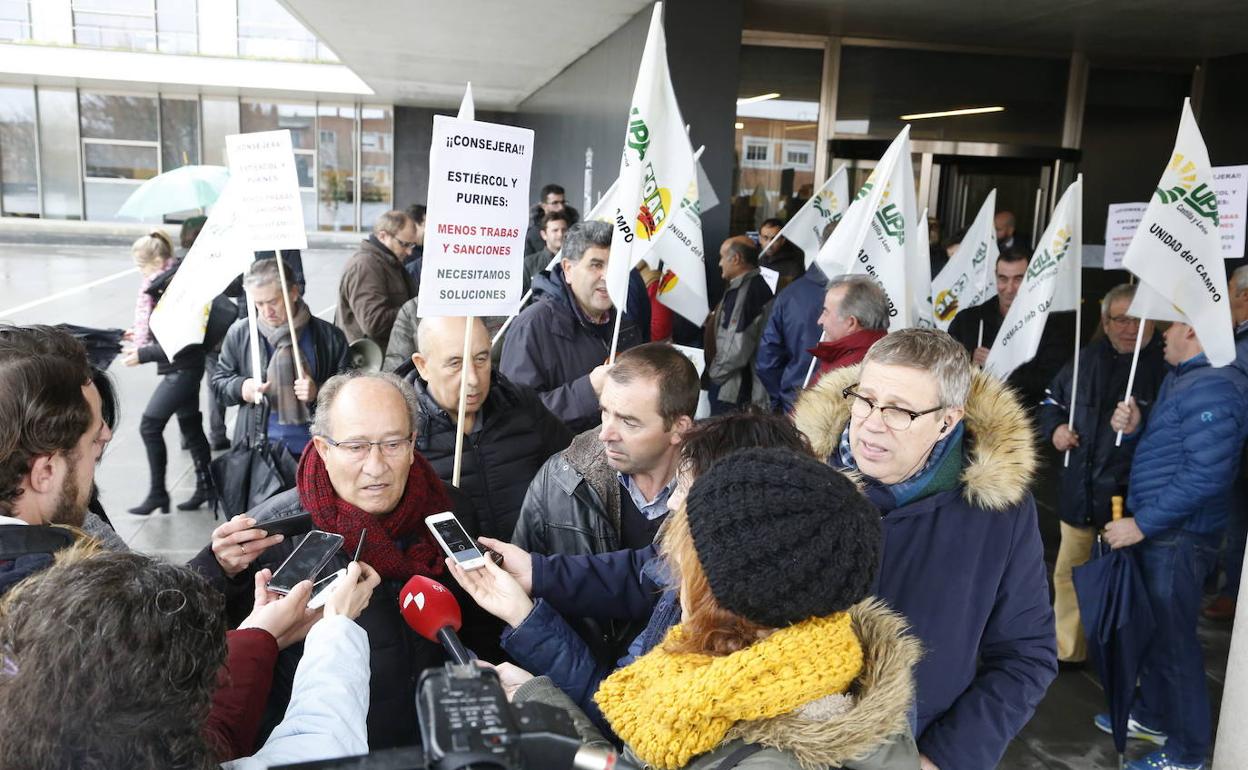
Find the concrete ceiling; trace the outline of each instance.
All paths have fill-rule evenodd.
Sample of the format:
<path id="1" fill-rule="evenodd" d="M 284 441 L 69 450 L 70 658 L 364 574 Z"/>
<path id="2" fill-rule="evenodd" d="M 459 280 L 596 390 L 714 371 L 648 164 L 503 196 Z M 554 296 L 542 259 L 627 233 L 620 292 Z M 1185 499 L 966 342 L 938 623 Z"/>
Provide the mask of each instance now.
<path id="1" fill-rule="evenodd" d="M 745 0 L 745 29 L 794 33 L 821 34 L 937 44 L 1013 49 L 1023 52 L 1067 53 L 1079 49 L 1094 60 L 1100 57 L 1133 59 L 1145 62 L 1158 59 L 1196 59 L 1248 52 L 1248 1 L 1233 0 L 869 0 Z"/>
<path id="2" fill-rule="evenodd" d="M 471 80 L 477 109 L 510 110 L 638 13 L 649 0 L 541 0 L 529 3 L 512 0 L 464 0 L 429 2 L 402 0 L 281 0 L 282 4 L 323 41 L 384 100 L 402 104 L 442 107 L 458 106 L 466 82 Z"/>

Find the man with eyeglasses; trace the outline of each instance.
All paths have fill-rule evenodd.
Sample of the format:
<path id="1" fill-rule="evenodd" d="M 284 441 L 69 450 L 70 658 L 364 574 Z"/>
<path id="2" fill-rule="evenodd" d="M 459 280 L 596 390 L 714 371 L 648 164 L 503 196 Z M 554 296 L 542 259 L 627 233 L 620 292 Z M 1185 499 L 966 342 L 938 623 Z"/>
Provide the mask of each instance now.
<path id="1" fill-rule="evenodd" d="M 1096 534 L 1111 518 L 1111 498 L 1117 494 L 1124 497 L 1137 441 L 1125 440 L 1116 447 L 1117 431 L 1110 425 L 1116 405 L 1124 397 L 1140 320 L 1127 314 L 1135 293 L 1135 285 L 1123 284 L 1113 287 L 1102 300 L 1101 329 L 1104 334 L 1080 350 L 1078 388 L 1072 395 L 1073 363 L 1069 363 L 1054 377 L 1037 416 L 1040 432 L 1059 453 L 1069 452 L 1069 462 L 1061 469 L 1058 511 L 1060 518 L 1061 542 L 1054 567 L 1055 611 L 1059 662 L 1077 669 L 1086 659 L 1086 642 L 1071 576 L 1073 568 L 1088 561 Z M 1151 321 L 1145 321 L 1133 394 L 1139 408 L 1147 413 L 1167 372 L 1161 345 Z M 1076 412 L 1072 428 L 1069 422 L 1072 396 Z"/>
<path id="2" fill-rule="evenodd" d="M 418 226 L 406 212 L 394 210 L 382 214 L 374 225 L 372 233 L 344 266 L 339 288 L 335 324 L 342 329 L 350 344 L 365 338 L 372 340 L 385 352 L 400 307 L 417 295 L 417 284 L 404 267 L 404 261 L 418 244 L 419 237 Z"/>
<path id="3" fill-rule="evenodd" d="M 419 573 L 446 582 L 444 555 L 424 522 L 429 515 L 453 510 L 471 536 L 477 534 L 476 518 L 457 490 L 443 484 L 430 464 L 413 447 L 419 415 L 418 396 L 408 383 L 391 373 L 353 371 L 334 376 L 320 387 L 313 426 L 313 444 L 300 460 L 296 486 L 215 529 L 211 544 L 189 563 L 224 593 L 229 622 L 236 623 L 249 613 L 254 603 L 256 573 L 265 569 L 276 571 L 301 540 L 301 535 L 270 534 L 264 527 L 274 521 L 285 521 L 284 532 L 318 530 L 344 536 L 344 544 L 321 572 L 322 578 L 347 565 L 366 531 L 359 559 L 379 572 L 382 581 L 358 622 L 368 633 L 371 655 L 371 670 L 368 742 L 372 750 L 416 743 L 415 687 L 420 672 L 445 660 L 441 648 L 423 639 L 407 626 L 399 611 L 398 592 L 410 577 Z M 286 649 L 278 659 L 264 730 L 272 727 L 286 708 L 302 646 Z M 497 649 L 498 624 L 478 613 L 465 616 L 464 642 L 482 654 Z"/>
<path id="4" fill-rule="evenodd" d="M 1053 625 L 1035 503 L 1029 489 L 1037 463 L 1030 422 L 1012 389 L 971 366 L 968 353 L 948 333 L 914 327 L 889 334 L 870 347 L 861 366 L 832 370 L 797 400 L 795 424 L 809 439 L 815 453 L 835 467 L 861 475 L 866 495 L 882 513 L 883 546 L 880 571 L 872 593 L 906 616 L 926 652 L 915 669 L 917 719 L 914 733 L 925 770 L 990 770 L 998 765 L 1008 744 L 1029 720 L 1057 671 Z"/>

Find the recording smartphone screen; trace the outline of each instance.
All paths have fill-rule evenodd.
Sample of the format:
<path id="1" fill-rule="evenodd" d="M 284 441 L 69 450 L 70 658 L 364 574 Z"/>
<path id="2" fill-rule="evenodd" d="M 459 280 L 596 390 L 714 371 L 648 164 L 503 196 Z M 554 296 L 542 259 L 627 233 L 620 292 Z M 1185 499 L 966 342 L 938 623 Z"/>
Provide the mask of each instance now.
<path id="1" fill-rule="evenodd" d="M 460 564 L 482 559 L 483 555 L 474 542 L 467 534 L 458 521 L 453 516 L 430 521 L 430 525 L 438 535 L 448 554 Z"/>
<path id="2" fill-rule="evenodd" d="M 309 532 L 273 575 L 268 585 L 269 590 L 282 594 L 289 593 L 297 583 L 306 580 L 316 581 L 323 569 L 343 543 L 343 536 L 314 530 Z"/>

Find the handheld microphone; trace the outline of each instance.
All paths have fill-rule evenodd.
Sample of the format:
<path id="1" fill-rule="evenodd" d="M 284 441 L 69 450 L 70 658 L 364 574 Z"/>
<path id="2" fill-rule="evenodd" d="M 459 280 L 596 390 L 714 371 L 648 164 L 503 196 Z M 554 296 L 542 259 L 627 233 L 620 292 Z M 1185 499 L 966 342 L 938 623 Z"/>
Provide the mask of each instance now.
<path id="1" fill-rule="evenodd" d="M 456 634 L 462 624 L 461 610 L 456 600 L 447 588 L 431 578 L 419 575 L 413 575 L 399 593 L 399 608 L 404 619 L 411 628 L 423 637 L 434 643 L 440 643 L 453 661 L 458 664 L 470 664 L 473 659 Z"/>

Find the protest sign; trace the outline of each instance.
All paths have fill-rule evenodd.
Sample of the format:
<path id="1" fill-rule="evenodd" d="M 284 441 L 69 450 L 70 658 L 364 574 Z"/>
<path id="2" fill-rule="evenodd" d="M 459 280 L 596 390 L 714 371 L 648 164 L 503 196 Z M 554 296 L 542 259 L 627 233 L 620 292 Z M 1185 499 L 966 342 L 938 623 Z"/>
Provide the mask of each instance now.
<path id="1" fill-rule="evenodd" d="M 515 310 L 521 295 L 524 242 L 528 219 L 528 194 L 533 148 L 533 130 L 438 115 L 434 117 L 425 243 L 417 313 L 419 317 L 508 315 Z"/>
<path id="2" fill-rule="evenodd" d="M 226 143 L 231 179 L 239 188 L 239 223 L 243 229 L 242 238 L 256 251 L 308 248 L 297 174 L 289 129 L 280 130 L 226 136 Z"/>
<path id="3" fill-rule="evenodd" d="M 1146 202 L 1109 204 L 1105 235 L 1105 253 L 1103 265 L 1104 269 L 1122 269 L 1122 261 L 1147 207 L 1147 203 Z"/>
<path id="4" fill-rule="evenodd" d="M 1213 167 L 1213 185 L 1217 193 L 1222 250 L 1224 259 L 1237 259 L 1245 255 L 1246 230 L 1248 226 L 1248 165 Z"/>

